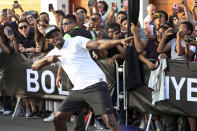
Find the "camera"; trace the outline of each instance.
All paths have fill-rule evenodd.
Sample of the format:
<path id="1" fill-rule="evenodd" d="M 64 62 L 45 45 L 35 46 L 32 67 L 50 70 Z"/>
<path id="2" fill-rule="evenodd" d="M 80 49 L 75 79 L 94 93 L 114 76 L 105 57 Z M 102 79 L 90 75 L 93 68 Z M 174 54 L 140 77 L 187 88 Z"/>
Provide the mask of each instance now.
<path id="1" fill-rule="evenodd" d="M 191 41 L 196 40 L 196 37 L 192 35 L 188 36 L 184 41 L 187 43 L 190 43 Z"/>

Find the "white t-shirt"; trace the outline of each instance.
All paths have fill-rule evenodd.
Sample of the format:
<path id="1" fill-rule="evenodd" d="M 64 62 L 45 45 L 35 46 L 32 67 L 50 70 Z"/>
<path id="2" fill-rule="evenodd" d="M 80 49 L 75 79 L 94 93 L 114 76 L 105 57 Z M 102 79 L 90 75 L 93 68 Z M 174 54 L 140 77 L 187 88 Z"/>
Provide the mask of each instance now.
<path id="1" fill-rule="evenodd" d="M 176 38 L 172 39 L 169 43 L 168 41 L 168 44 L 171 48 L 171 59 L 174 60 L 186 60 L 186 56 L 185 55 L 179 56 L 178 57 L 176 49 L 177 39 Z M 192 52 L 195 52 L 196 48 L 197 47 L 193 46 L 190 45 L 189 47 Z M 182 40 L 181 44 L 184 48 L 185 46 L 185 42 L 183 41 Z"/>
<path id="2" fill-rule="evenodd" d="M 47 54 L 47 56 L 60 55 L 59 59 L 62 67 L 69 77 L 74 86 L 75 87 L 71 90 L 80 90 L 85 88 L 89 86 L 99 82 L 104 81 L 106 82 L 106 80 L 105 76 L 103 72 L 99 67 L 94 61 L 91 57 L 87 48 L 86 47 L 87 42 L 91 40 L 80 36 L 76 36 L 76 37 L 66 39 L 64 44 L 62 48 L 60 50 L 57 48 L 55 48 Z"/>

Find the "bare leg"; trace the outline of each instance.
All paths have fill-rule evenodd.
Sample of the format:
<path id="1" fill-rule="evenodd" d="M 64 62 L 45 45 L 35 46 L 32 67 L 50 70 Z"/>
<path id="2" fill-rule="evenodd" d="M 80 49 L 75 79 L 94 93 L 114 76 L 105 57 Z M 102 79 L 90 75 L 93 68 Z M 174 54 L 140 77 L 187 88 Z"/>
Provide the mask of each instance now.
<path id="1" fill-rule="evenodd" d="M 42 111 L 43 109 L 44 103 L 45 101 L 44 100 L 40 100 L 39 107 L 39 111 Z"/>
<path id="2" fill-rule="evenodd" d="M 36 112 L 36 104 L 35 99 L 30 98 L 29 101 L 29 102 L 31 106 L 32 112 Z"/>
<path id="3" fill-rule="evenodd" d="M 57 112 L 54 117 L 53 119 L 53 123 L 55 128 L 55 131 L 67 131 L 66 122 L 66 120 L 70 118 L 70 116 L 71 116 L 75 113 L 73 112 Z"/>
<path id="4" fill-rule="evenodd" d="M 192 130 L 197 130 L 197 125 L 196 127 L 197 122 L 196 124 L 196 118 L 192 117 L 188 117 L 188 119 L 191 131 Z"/>
<path id="5" fill-rule="evenodd" d="M 108 128 L 110 128 L 111 131 L 122 131 L 122 129 L 117 122 L 114 116 L 114 114 L 105 114 L 107 115 L 102 115 L 102 117 L 106 124 Z"/>

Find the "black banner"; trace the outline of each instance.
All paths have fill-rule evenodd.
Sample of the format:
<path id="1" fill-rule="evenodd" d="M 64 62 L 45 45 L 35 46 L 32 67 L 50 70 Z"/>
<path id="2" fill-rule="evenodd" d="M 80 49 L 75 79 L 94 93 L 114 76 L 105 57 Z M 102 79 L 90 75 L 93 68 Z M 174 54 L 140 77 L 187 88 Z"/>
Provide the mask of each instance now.
<path id="1" fill-rule="evenodd" d="M 149 79 L 150 71 L 145 64 L 143 67 L 143 71 L 145 79 L 145 85 L 140 87 L 135 88 L 130 91 L 128 100 L 129 102 L 129 108 L 136 108 L 143 112 L 155 114 L 175 114 L 189 116 L 193 116 L 197 117 L 197 110 L 196 112 L 197 104 L 197 63 L 189 63 L 189 65 L 184 61 L 168 61 L 168 68 L 166 74 L 167 86 L 165 87 L 167 91 L 167 100 L 158 102 L 153 107 L 152 100 L 151 91 L 147 88 L 147 84 Z M 1 87 L 1 91 L 4 87 L 9 95 L 25 97 L 39 97 L 47 99 L 64 99 L 68 93 L 68 89 L 72 88 L 72 84 L 70 83 L 68 78 L 64 72 L 63 76 L 63 87 L 59 89 L 55 86 L 55 82 L 57 71 L 58 64 L 52 64 L 46 67 L 39 71 L 35 71 L 31 70 L 31 66 L 34 60 L 44 57 L 38 54 L 13 54 L 8 56 L 0 54 L 1 69 L 0 73 L 3 78 L 1 84 L 4 83 Z M 101 68 L 105 73 L 106 77 L 108 78 L 108 82 L 113 82 L 115 79 L 114 66 L 108 64 L 108 59 L 106 60 L 100 60 L 96 62 Z"/>
<path id="2" fill-rule="evenodd" d="M 156 105 L 152 105 L 152 94 L 151 96 L 152 91 L 148 88 L 147 87 L 147 83 L 149 78 L 150 72 L 147 68 L 148 67 L 144 66 L 145 86 L 136 88 L 129 92 L 129 107 L 133 108 L 133 107 L 138 109 L 142 112 L 145 112 L 155 114 L 174 114 L 188 116 L 193 116 L 197 117 L 197 110 L 196 112 L 197 104 L 197 71 L 195 71 L 197 68 L 197 63 L 192 63 L 192 62 L 187 65 L 187 62 L 183 61 L 168 61 L 168 69 L 166 73 L 166 77 L 167 83 L 165 87 L 165 88 L 167 92 L 166 97 L 167 95 L 167 99 L 163 101 L 157 102 Z"/>

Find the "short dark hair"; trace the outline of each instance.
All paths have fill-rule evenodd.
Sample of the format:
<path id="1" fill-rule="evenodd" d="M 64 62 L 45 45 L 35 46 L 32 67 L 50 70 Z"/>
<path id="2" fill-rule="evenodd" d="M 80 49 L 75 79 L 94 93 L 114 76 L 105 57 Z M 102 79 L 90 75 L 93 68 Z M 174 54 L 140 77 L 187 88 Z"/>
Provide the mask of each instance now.
<path id="1" fill-rule="evenodd" d="M 191 31 L 189 35 L 191 35 L 193 31 L 193 24 L 192 23 L 188 21 L 185 21 L 180 24 L 185 24 L 187 26 L 187 30 L 190 30 Z"/>
<path id="2" fill-rule="evenodd" d="M 108 4 L 104 1 L 100 1 L 97 3 L 100 3 L 104 5 L 104 9 L 102 10 L 107 11 L 108 9 Z"/>
<path id="3" fill-rule="evenodd" d="M 84 11 L 87 15 L 87 10 L 85 8 L 81 7 L 77 7 L 75 10 L 75 12 L 78 12 L 76 11 L 80 9 L 84 10 Z"/>
<path id="4" fill-rule="evenodd" d="M 93 13 L 92 16 L 95 15 L 99 16 L 101 19 L 101 14 L 97 13 Z"/>
<path id="5" fill-rule="evenodd" d="M 70 14 L 66 15 L 63 19 L 69 19 L 69 21 L 76 22 L 76 16 L 72 14 Z"/>
<path id="6" fill-rule="evenodd" d="M 160 27 L 156 30 L 158 31 L 159 29 L 163 29 L 165 32 L 168 28 L 169 30 L 169 27 L 165 25 L 161 25 L 163 26 L 158 26 Z"/>
<path id="7" fill-rule="evenodd" d="M 121 12 L 118 12 L 117 16 L 121 14 L 125 15 L 127 18 L 127 14 L 123 11 L 119 11 Z"/>
<path id="8" fill-rule="evenodd" d="M 108 29 L 114 29 L 117 28 L 115 29 L 119 28 L 120 30 L 120 25 L 117 23 L 111 23 L 110 25 L 109 23 Z"/>
<path id="9" fill-rule="evenodd" d="M 165 11 L 161 10 L 156 13 L 162 14 L 163 13 L 165 17 L 165 20 L 168 21 L 168 15 Z"/>
<path id="10" fill-rule="evenodd" d="M 121 21 L 121 26 L 122 24 L 125 20 L 129 20 L 127 18 L 123 18 Z"/>
<path id="11" fill-rule="evenodd" d="M 28 23 L 26 24 L 29 25 L 28 21 L 25 19 L 21 19 L 20 21 L 19 19 L 18 25 L 21 23 L 26 22 L 24 23 Z"/>
<path id="12" fill-rule="evenodd" d="M 61 10 L 57 10 L 56 12 L 55 10 L 56 14 L 59 14 L 63 16 L 64 17 L 65 17 L 65 13 Z"/>
<path id="13" fill-rule="evenodd" d="M 40 18 L 40 15 L 44 15 L 45 13 L 49 18 L 49 14 L 45 12 L 41 12 L 39 15 Z"/>

